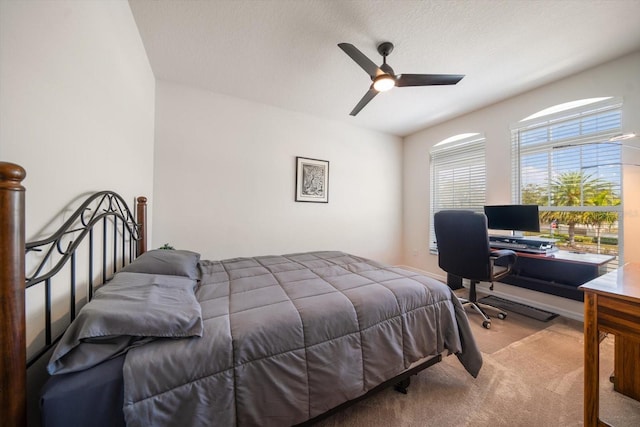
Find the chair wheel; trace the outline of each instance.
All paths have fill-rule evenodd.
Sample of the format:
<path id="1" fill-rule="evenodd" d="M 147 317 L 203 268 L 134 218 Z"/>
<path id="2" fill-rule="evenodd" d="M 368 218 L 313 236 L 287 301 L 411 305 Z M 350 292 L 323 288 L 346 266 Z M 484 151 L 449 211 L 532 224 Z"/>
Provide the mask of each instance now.
<path id="1" fill-rule="evenodd" d="M 483 320 L 482 326 L 486 329 L 490 329 L 491 327 L 491 322 L 487 320 L 485 320 L 484 322 Z"/>
<path id="2" fill-rule="evenodd" d="M 501 312 L 497 314 L 497 317 L 502 320 L 506 318 L 508 314 L 504 313 Z"/>

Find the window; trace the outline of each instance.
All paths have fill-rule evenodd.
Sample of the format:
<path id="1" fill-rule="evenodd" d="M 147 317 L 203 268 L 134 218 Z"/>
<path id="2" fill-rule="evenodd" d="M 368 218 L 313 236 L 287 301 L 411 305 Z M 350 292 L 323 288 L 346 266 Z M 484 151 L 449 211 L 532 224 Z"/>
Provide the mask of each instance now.
<path id="1" fill-rule="evenodd" d="M 621 103 L 619 99 L 601 98 L 589 104 L 543 116 L 536 114 L 524 120 L 512 129 L 513 203 L 539 204 L 541 229 L 546 237 L 558 239 L 557 247 L 584 252 L 618 255 L 619 223 L 621 219 L 621 144 L 611 139 L 621 133 Z"/>
<path id="2" fill-rule="evenodd" d="M 430 238 L 430 251 L 434 254 L 437 250 L 433 225 L 433 215 L 437 212 L 444 209 L 462 209 L 482 212 L 485 203 L 486 183 L 485 152 L 485 138 L 477 133 L 472 134 L 462 134 L 447 139 L 435 145 L 430 154 L 431 176 L 431 205 L 430 213 L 431 217 Z"/>

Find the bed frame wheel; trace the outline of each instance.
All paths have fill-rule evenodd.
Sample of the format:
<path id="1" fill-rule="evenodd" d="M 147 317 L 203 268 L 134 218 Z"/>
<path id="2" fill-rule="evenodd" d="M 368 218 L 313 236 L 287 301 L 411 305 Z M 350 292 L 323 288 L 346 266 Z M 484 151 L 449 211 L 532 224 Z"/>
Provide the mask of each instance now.
<path id="1" fill-rule="evenodd" d="M 497 315 L 498 318 L 502 320 L 503 320 L 507 317 L 507 313 L 501 312 L 500 311 Z"/>
<path id="2" fill-rule="evenodd" d="M 482 326 L 486 329 L 490 329 L 491 327 L 491 321 L 487 320 L 485 320 L 484 322 L 483 320 Z"/>

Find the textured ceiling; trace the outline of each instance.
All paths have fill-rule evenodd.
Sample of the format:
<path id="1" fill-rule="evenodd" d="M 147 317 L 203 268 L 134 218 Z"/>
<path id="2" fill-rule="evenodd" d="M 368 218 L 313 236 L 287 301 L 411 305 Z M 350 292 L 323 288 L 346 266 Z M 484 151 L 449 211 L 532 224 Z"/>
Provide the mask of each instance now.
<path id="1" fill-rule="evenodd" d="M 312 1 L 129 0 L 156 79 L 184 84 L 273 106 L 335 120 L 378 131 L 402 136 L 504 99 L 620 56 L 640 49 L 640 0 L 503 0 L 360 1 L 316 0 Z M 455 86 L 409 87 L 397 88 L 377 96 L 355 118 L 348 114 L 368 89 L 371 82 L 367 74 L 336 46 L 341 42 L 352 43 L 377 64 L 383 62 L 375 48 L 382 41 L 392 41 L 396 47 L 387 60 L 397 73 L 466 74 L 465 78 Z"/>

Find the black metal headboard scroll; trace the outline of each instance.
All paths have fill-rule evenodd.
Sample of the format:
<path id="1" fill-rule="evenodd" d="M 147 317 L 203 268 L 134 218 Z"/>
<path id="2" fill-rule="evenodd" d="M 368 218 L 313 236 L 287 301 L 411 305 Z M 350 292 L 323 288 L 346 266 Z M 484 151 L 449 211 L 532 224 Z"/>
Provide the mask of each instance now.
<path id="1" fill-rule="evenodd" d="M 44 254 L 38 259 L 34 271 L 26 276 L 26 289 L 39 284 L 44 284 L 45 334 L 45 346 L 27 360 L 28 368 L 53 346 L 61 336 L 54 338 L 52 334 L 52 278 L 68 265 L 69 269 L 69 322 L 76 318 L 76 306 L 77 258 L 79 245 L 88 239 L 87 301 L 93 297 L 94 286 L 104 283 L 118 270 L 135 259 L 138 253 L 138 244 L 142 233 L 131 211 L 121 196 L 111 191 L 102 191 L 93 194 L 74 212 L 56 232 L 46 239 L 26 243 L 26 252 L 37 251 Z M 100 259 L 101 280 L 94 279 L 94 261 L 97 252 Z M 96 240 L 95 230 L 102 235 Z"/>
<path id="2" fill-rule="evenodd" d="M 26 175 L 23 168 L 12 163 L 0 162 L 0 407 L 2 411 L 2 422 L 12 426 L 26 426 L 26 369 L 56 344 L 62 334 L 53 338 L 52 299 L 52 280 L 59 272 L 65 272 L 56 277 L 55 287 L 60 286 L 60 280 L 68 282 L 69 305 L 65 312 L 69 322 L 75 318 L 77 306 L 76 290 L 86 284 L 86 300 L 91 299 L 94 287 L 105 282 L 114 273 L 146 250 L 146 197 L 138 197 L 136 202 L 137 222 L 123 198 L 110 190 L 92 194 L 64 223 L 59 229 L 46 239 L 25 243 L 25 189 L 21 184 Z M 34 351 L 27 362 L 25 306 L 25 290 L 37 285 L 44 288 L 44 345 Z M 27 253 L 36 258 L 29 267 L 29 275 L 25 274 Z M 86 268 L 78 268 L 77 263 L 86 259 L 88 263 Z M 76 277 L 81 269 L 83 277 Z"/>

